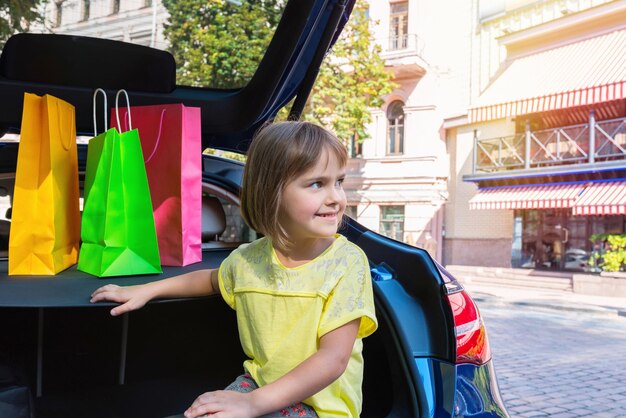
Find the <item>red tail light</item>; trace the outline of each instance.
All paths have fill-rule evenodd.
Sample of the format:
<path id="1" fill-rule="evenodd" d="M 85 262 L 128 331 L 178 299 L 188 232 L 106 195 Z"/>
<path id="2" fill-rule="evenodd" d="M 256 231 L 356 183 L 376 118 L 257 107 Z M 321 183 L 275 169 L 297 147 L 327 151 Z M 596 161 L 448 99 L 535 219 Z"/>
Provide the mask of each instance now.
<path id="1" fill-rule="evenodd" d="M 485 327 L 477 306 L 470 297 L 456 281 L 445 284 L 448 291 L 447 297 L 452 309 L 455 324 L 456 340 L 456 363 L 464 363 L 483 364 L 491 358 L 491 353 Z"/>

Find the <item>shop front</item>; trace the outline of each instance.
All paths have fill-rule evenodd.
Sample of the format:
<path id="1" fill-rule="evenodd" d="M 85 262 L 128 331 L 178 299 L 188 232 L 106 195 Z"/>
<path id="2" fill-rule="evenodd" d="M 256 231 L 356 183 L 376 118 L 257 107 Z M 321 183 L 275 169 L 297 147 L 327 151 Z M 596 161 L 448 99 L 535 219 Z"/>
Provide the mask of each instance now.
<path id="1" fill-rule="evenodd" d="M 495 210 L 510 209 L 513 214 L 513 227 L 511 257 L 511 266 L 515 268 L 529 268 L 542 270 L 600 272 L 597 260 L 605 251 L 606 243 L 604 237 L 609 234 L 626 234 L 626 180 L 604 180 L 556 183 L 548 184 L 506 185 L 519 179 L 506 179 L 489 182 L 490 186 L 482 187 L 470 201 L 470 210 Z M 588 173 L 587 176 L 616 175 L 624 174 L 622 170 L 611 170 L 606 173 Z M 584 173 L 575 173 L 573 177 L 586 177 Z M 525 181 L 538 181 L 537 178 L 526 178 Z"/>
<path id="2" fill-rule="evenodd" d="M 514 214 L 514 222 L 513 247 L 511 265 L 517 268 L 528 268 L 546 270 L 595 272 L 599 270 L 593 257 L 602 253 L 604 244 L 601 239 L 593 238 L 607 234 L 626 234 L 626 216 L 622 215 L 604 216 L 574 216 L 571 209 L 547 209 L 545 210 L 516 210 Z"/>

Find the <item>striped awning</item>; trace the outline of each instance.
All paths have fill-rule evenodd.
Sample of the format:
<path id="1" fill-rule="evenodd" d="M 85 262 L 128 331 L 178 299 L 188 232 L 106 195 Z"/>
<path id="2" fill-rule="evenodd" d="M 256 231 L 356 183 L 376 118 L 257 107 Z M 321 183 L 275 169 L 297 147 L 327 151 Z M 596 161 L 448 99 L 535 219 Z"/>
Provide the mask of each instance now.
<path id="1" fill-rule="evenodd" d="M 573 206 L 575 201 L 578 196 L 585 188 L 585 184 L 571 184 L 531 185 L 506 187 L 496 187 L 480 189 L 476 195 L 469 202 L 470 209 L 476 210 L 499 209 L 538 209 L 561 208 L 569 208 Z"/>
<path id="2" fill-rule="evenodd" d="M 626 99 L 626 28 L 609 33 L 529 55 L 511 58 L 500 74 L 469 109 L 469 119 L 472 123 L 541 112 L 552 111 Z"/>
<path id="3" fill-rule="evenodd" d="M 626 181 L 610 181 L 589 184 L 576 202 L 573 208 L 573 215 L 626 215 Z"/>

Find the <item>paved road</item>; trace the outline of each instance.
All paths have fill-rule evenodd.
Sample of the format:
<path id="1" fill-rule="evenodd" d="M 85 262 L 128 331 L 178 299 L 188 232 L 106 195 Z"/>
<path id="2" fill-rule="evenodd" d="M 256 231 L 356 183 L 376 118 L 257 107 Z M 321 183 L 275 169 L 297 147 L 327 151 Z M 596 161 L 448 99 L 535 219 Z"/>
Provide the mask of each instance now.
<path id="1" fill-rule="evenodd" d="M 489 301 L 478 302 L 486 323 L 501 391 L 511 417 L 588 417 L 609 418 L 626 417 L 626 321 L 624 317 L 597 315 L 586 313 L 497 304 Z"/>

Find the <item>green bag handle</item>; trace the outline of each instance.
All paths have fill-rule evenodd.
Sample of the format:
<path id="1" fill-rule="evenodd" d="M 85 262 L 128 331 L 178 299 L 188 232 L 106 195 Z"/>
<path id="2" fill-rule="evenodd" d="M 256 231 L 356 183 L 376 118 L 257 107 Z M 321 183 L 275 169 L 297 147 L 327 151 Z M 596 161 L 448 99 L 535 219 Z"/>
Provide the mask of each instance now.
<path id="1" fill-rule="evenodd" d="M 93 98 L 93 113 L 94 133 L 94 137 L 98 136 L 97 135 L 97 131 L 96 108 L 96 100 L 99 92 L 103 94 L 104 100 L 104 132 L 108 131 L 107 130 L 107 96 L 105 91 L 101 88 L 97 88 L 94 93 Z"/>
<path id="2" fill-rule="evenodd" d="M 127 107 L 128 125 L 124 127 L 126 131 L 132 130 L 131 114 L 130 109 L 129 97 L 126 90 L 122 89 L 117 92 L 116 97 L 116 104 L 115 104 L 117 124 L 119 130 L 122 131 L 122 126 L 120 122 L 119 113 L 119 94 L 124 93 L 127 103 Z M 149 156 L 145 160 L 146 165 L 152 159 L 156 152 L 161 138 L 164 116 L 166 109 L 162 109 L 160 117 L 159 128 L 156 141 L 155 142 L 154 148 Z M 106 95 L 105 98 L 106 101 Z"/>
<path id="3" fill-rule="evenodd" d="M 128 123 L 129 129 L 127 130 L 132 130 L 132 123 L 130 111 L 130 103 L 128 94 L 125 89 L 120 89 L 116 94 L 115 105 L 117 124 L 119 130 L 122 126 L 120 122 L 119 115 L 119 97 L 121 93 L 125 93 L 124 94 L 126 98 L 128 113 Z"/>

